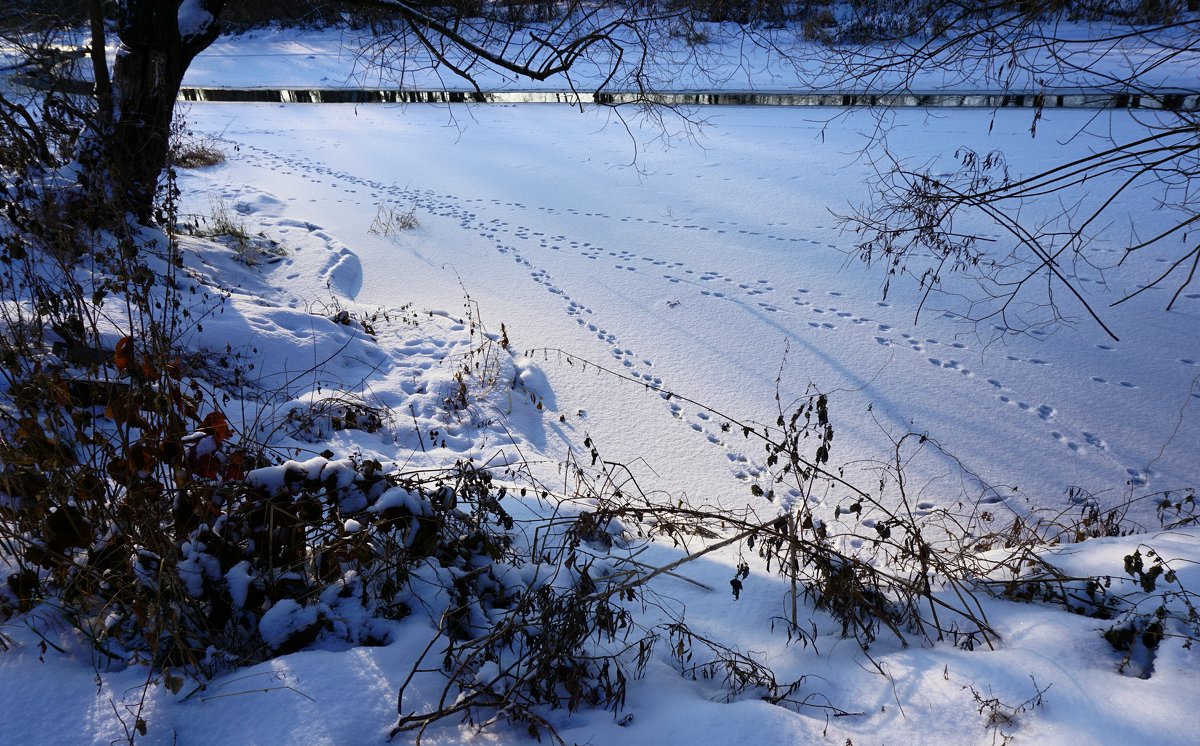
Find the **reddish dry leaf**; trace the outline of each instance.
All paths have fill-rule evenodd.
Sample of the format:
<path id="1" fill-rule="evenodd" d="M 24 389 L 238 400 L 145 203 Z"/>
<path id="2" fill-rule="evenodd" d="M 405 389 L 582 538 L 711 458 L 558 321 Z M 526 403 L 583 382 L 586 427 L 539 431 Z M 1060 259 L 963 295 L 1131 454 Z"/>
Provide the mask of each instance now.
<path id="1" fill-rule="evenodd" d="M 230 438 L 231 434 L 231 429 L 225 416 L 218 410 L 207 415 L 202 422 L 202 430 L 213 437 L 218 447 Z"/>
<path id="2" fill-rule="evenodd" d="M 133 350 L 132 337 L 127 335 L 121 338 L 117 343 L 114 350 L 114 364 L 117 369 L 122 372 L 126 371 L 132 362 L 133 354 Z"/>

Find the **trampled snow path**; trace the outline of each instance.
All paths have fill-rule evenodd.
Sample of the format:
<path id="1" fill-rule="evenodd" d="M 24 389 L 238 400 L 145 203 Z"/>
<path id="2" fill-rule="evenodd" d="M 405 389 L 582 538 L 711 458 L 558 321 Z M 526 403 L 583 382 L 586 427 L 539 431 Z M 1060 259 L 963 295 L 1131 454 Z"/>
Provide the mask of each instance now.
<path id="1" fill-rule="evenodd" d="M 553 355 L 543 361 L 564 415 L 619 459 L 642 459 L 663 477 L 662 487 L 718 495 L 763 475 L 759 451 L 721 418 L 665 394 L 683 394 L 736 417 L 772 422 L 775 381 L 788 346 L 781 393 L 787 402 L 813 380 L 823 391 L 843 390 L 833 404 L 842 458 L 865 457 L 886 450 L 884 431 L 927 431 L 993 483 L 1017 487 L 1038 504 L 1056 505 L 1065 487 L 1076 484 L 1117 497 L 1130 488 L 1175 488 L 1197 476 L 1189 443 L 1196 442 L 1197 310 L 1200 293 L 1189 292 L 1179 310 L 1164 315 L 1157 299 L 1114 316 L 1125 339 L 1115 344 L 1085 323 L 1043 342 L 1034 335 L 997 343 L 957 321 L 929 313 L 913 324 L 914 297 L 902 291 L 880 301 L 877 276 L 845 261 L 852 237 L 839 234 L 828 211 L 862 199 L 858 181 L 865 170 L 849 154 L 857 141 L 850 127 L 825 130 L 803 113 L 736 109 L 717 118 L 702 144 L 640 152 L 637 169 L 626 168 L 634 143 L 619 126 L 600 131 L 597 118 L 550 107 L 458 110 L 463 128 L 448 125 L 445 108 L 194 106 L 189 122 L 236 145 L 230 164 L 207 175 L 253 221 L 258 188 L 289 198 L 276 204 L 267 232 L 288 243 L 288 231 L 327 232 L 347 241 L 327 279 L 328 289 L 370 307 L 408 302 L 444 306 L 465 287 L 494 326 L 506 322 L 518 348 L 559 347 L 661 390 L 657 395 L 608 379 L 585 377 Z M 959 113 L 935 121 L 916 113 L 901 116 L 899 132 L 921 131 L 916 149 L 1016 147 L 1036 162 L 1063 157 L 1053 138 L 1085 124 L 1085 117 L 1058 112 L 1036 141 L 1024 132 L 1027 114 L 1000 111 L 990 139 L 987 112 Z M 381 203 L 414 212 L 422 227 L 391 239 L 365 233 Z M 1102 277 L 1083 278 L 1103 299 Z M 620 412 L 599 408 L 617 398 Z"/>

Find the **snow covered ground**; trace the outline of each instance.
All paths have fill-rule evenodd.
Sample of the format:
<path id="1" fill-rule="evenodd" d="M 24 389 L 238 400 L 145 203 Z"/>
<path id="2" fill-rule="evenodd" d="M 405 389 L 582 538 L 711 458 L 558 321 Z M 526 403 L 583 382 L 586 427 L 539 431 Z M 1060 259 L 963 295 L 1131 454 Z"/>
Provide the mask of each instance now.
<path id="1" fill-rule="evenodd" d="M 378 433 L 347 431 L 329 437 L 328 446 L 417 465 L 471 452 L 485 458 L 515 447 L 528 459 L 555 463 L 587 436 L 608 458 L 628 464 L 645 490 L 730 506 L 749 505 L 770 516 L 776 507 L 750 492 L 763 481 L 764 454 L 724 419 L 774 422 L 776 393 L 786 402 L 803 395 L 811 384 L 829 393 L 836 432 L 832 461 L 867 470 L 908 430 L 927 433 L 982 478 L 1014 513 L 1071 508 L 1066 489 L 1085 487 L 1103 501 L 1195 485 L 1200 440 L 1200 291 L 1164 312 L 1167 292 L 1146 293 L 1133 302 L 1107 310 L 1125 287 L 1104 285 L 1100 270 L 1085 269 L 1089 295 L 1121 338 L 1116 343 L 1065 302 L 1063 311 L 1080 319 L 1050 334 L 1001 336 L 930 309 L 914 320 L 918 296 L 901 286 L 884 301 L 879 276 L 847 258 L 853 239 L 839 231 L 831 212 L 861 201 L 866 167 L 856 157 L 873 120 L 868 112 L 723 108 L 707 116 L 700 140 L 663 146 L 662 131 L 635 122 L 629 132 L 606 111 L 518 107 L 192 105 L 184 114 L 197 136 L 215 138 L 230 160 L 225 165 L 183 175 L 184 211 L 199 217 L 226 210 L 285 249 L 250 268 L 234 260 L 231 250 L 187 238 L 188 266 L 211 283 L 233 288 L 229 306 L 195 342 L 252 355 L 262 384 L 293 380 L 298 396 L 313 396 L 320 380 L 398 413 L 395 421 Z M 1121 658 L 1100 633 L 1110 624 L 1062 608 L 984 601 L 1001 641 L 996 650 L 873 645 L 869 657 L 823 621 L 817 648 L 788 644 L 770 620 L 781 613 L 787 589 L 755 568 L 739 601 L 724 590 L 739 556 L 731 549 L 687 566 L 686 575 L 714 592 L 668 577 L 657 590 L 703 631 L 732 641 L 776 669 L 782 679 L 807 677 L 800 692 L 815 706 L 796 712 L 748 697 L 726 704 L 715 682 L 682 678 L 663 656 L 631 687 L 626 711 L 549 714 L 568 742 L 601 744 L 1195 743 L 1196 650 L 1169 636 L 1159 646 L 1147 679 L 1118 673 Z M 300 651 L 217 679 L 205 691 L 149 689 L 144 743 L 382 743 L 396 718 L 396 692 L 428 637 L 429 626 L 416 616 L 394 628 L 387 647 Z M 87 650 L 41 650 L 32 632 L 11 624 L 3 629 L 22 645 L 0 656 L 0 709 L 9 743 L 106 743 L 123 738 L 147 671 L 138 667 L 93 671 Z M 892 138 L 918 159 L 950 158 L 959 146 L 1012 152 L 1015 170 L 1032 171 L 1096 144 L 1088 138 L 1070 138 L 1089 123 L 1117 134 L 1138 132 L 1139 124 L 1121 113 L 1049 111 L 1030 140 L 1030 111 L 897 112 Z M 445 427 L 448 444 L 427 451 L 419 433 L 438 426 L 430 412 L 470 342 L 469 314 L 496 333 L 503 322 L 515 352 L 506 369 L 543 407 L 502 392 L 484 404 L 509 419 Z M 1137 584 L 1122 572 L 1123 558 L 1141 545 L 1154 546 L 1177 571 L 1181 587 L 1200 588 L 1200 533 L 1193 529 L 1108 538 L 1053 550 L 1056 562 L 1080 575 L 1111 575 L 1120 589 Z M 278 72 L 223 56 L 221 45 L 201 57 L 188 82 L 300 82 L 309 53 L 329 47 L 297 47 Z M 965 497 L 993 497 L 939 461 L 913 463 L 921 510 L 937 510 Z M 377 343 L 348 334 L 324 318 L 333 307 L 421 322 L 385 325 Z M 529 743 L 525 732 L 500 726 L 482 735 L 450 724 L 426 732 L 425 743 Z M 388 234 L 369 230 L 392 211 L 412 214 L 420 225 Z M 1121 277 L 1130 287 L 1162 270 L 1154 258 Z M 679 556 L 672 547 L 652 547 L 641 559 L 655 566 Z M 1150 213 L 1153 196 L 1129 195 L 1128 211 Z M 322 67 L 320 54 L 312 54 L 313 82 L 345 65 Z M 317 379 L 294 383 L 294 372 L 317 368 Z M 437 696 L 421 688 L 409 706 L 418 707 Z M 835 718 L 825 704 L 854 714 Z"/>
<path id="2" fill-rule="evenodd" d="M 312 291 L 338 295 L 365 308 L 442 307 L 468 293 L 494 328 L 505 322 L 517 349 L 558 348 L 742 419 L 772 422 L 777 375 L 784 402 L 798 397 L 810 383 L 833 395 L 839 446 L 845 457 L 879 457 L 893 436 L 911 429 L 932 435 L 991 484 L 1012 486 L 1039 505 L 1057 505 L 1070 485 L 1120 498 L 1127 487 L 1177 489 L 1194 477 L 1200 366 L 1200 297 L 1191 292 L 1171 313 L 1164 313 L 1165 290 L 1114 309 L 1104 308 L 1123 288 L 1104 288 L 1098 271 L 1083 283 L 1122 339 L 1116 343 L 1066 302 L 1063 311 L 1080 320 L 1075 328 L 995 339 L 995 330 L 928 311 L 915 321 L 916 289 L 902 287 L 881 301 L 881 276 L 848 259 L 854 236 L 840 233 L 831 214 L 861 200 L 866 167 L 854 161 L 867 113 L 823 127 L 833 113 L 731 108 L 712 116 L 699 144 L 641 145 L 658 131 L 604 125 L 608 114 L 545 106 L 475 108 L 211 105 L 194 107 L 186 114 L 192 127 L 237 149 L 228 165 L 188 182 L 189 209 L 203 214 L 215 199 L 286 244 L 308 224 L 341 240 L 345 254 Z M 589 432 L 619 461 L 643 457 L 664 488 L 711 494 L 740 493 L 762 472 L 762 453 L 736 433 L 723 433 L 721 418 L 608 377 L 585 376 L 554 353 L 536 354 L 566 421 L 562 434 L 547 433 L 547 448 Z M 999 111 L 989 137 L 990 111 L 932 117 L 923 112 L 902 112 L 894 135 L 919 157 L 946 156 L 944 144 L 1021 152 L 1017 168 L 1041 168 L 1073 152 L 1058 143 L 1094 114 L 1055 112 L 1031 141 L 1027 112 Z M 367 233 L 382 204 L 413 211 L 421 227 L 392 237 Z M 1132 133 L 1137 125 L 1122 114 L 1111 123 Z M 1158 262 L 1132 275 L 1148 277 Z"/>

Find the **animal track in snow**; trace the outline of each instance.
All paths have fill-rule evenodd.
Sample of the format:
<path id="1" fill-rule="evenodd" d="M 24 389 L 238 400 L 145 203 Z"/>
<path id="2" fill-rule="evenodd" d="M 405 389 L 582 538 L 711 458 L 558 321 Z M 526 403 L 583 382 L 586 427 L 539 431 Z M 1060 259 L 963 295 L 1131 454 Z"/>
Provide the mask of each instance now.
<path id="1" fill-rule="evenodd" d="M 940 333 L 927 338 L 910 335 L 894 336 L 892 325 L 872 322 L 838 292 L 822 287 L 789 289 L 780 287 L 779 296 L 770 296 L 776 290 L 764 279 L 726 276 L 710 264 L 707 272 L 678 262 L 667 262 L 657 257 L 618 251 L 609 251 L 603 247 L 570 240 L 565 236 L 535 236 L 536 232 L 508 222 L 489 224 L 478 218 L 497 243 L 497 250 L 502 248 L 536 267 L 540 257 L 550 256 L 552 251 L 565 251 L 588 258 L 602 258 L 607 261 L 590 267 L 615 277 L 614 272 L 637 272 L 640 279 L 663 288 L 684 283 L 696 286 L 696 291 L 702 295 L 740 302 L 753 299 L 753 309 L 776 314 L 782 306 L 814 331 L 831 331 L 830 338 L 850 337 L 855 326 L 870 323 L 871 333 L 860 338 L 864 343 L 871 337 L 881 346 L 903 349 L 907 346 L 938 369 L 959 373 L 965 380 L 973 374 L 963 362 L 973 360 L 968 353 L 955 353 L 950 350 L 968 350 L 968 345 L 958 342 L 944 342 Z M 566 314 L 618 350 L 612 356 L 633 378 L 651 373 L 621 342 L 617 329 L 607 329 L 590 309 L 572 297 L 579 288 L 565 275 L 551 279 L 548 272 L 536 278 L 530 277 L 564 299 Z M 1058 416 L 1054 407 L 1031 397 L 1006 390 L 999 379 L 991 378 L 987 389 L 1004 396 L 1004 402 L 1036 415 L 1043 421 L 1057 420 Z M 724 448 L 728 440 L 709 418 L 672 408 L 672 415 L 682 420 L 686 431 L 700 434 L 709 442 Z M 1075 433 L 1061 438 L 1083 450 L 1104 449 L 1103 438 Z M 728 450 L 729 462 L 738 468 L 734 473 L 743 477 L 750 472 L 750 463 L 738 459 L 736 451 Z M 697 230 L 701 228 L 679 220 L 652 221 L 672 230 Z M 1047 359 L 1012 357 L 1012 361 L 1041 366 L 1052 365 Z M 733 233 L 757 233 L 740 226 L 725 224 L 720 229 Z M 838 303 L 851 309 L 815 305 L 832 297 L 841 297 Z M 878 302 L 876 308 L 888 309 L 890 304 L 886 302 Z M 797 315 L 797 309 L 804 309 L 807 313 Z M 1181 360 L 1182 364 L 1192 365 L 1196 363 Z M 546 264 L 551 270 L 559 266 Z M 647 272 L 652 266 L 661 268 Z"/>
<path id="2" fill-rule="evenodd" d="M 1139 487 L 1146 486 L 1149 481 L 1149 473 L 1144 470 L 1131 467 L 1126 469 L 1126 473 L 1129 478 L 1128 483 L 1132 486 Z"/>
<path id="3" fill-rule="evenodd" d="M 1013 355 L 1007 355 L 1005 359 L 1015 362 L 1023 362 L 1041 366 L 1050 365 L 1048 361 L 1038 358 L 1024 358 Z"/>
<path id="4" fill-rule="evenodd" d="M 1110 381 L 1100 376 L 1093 376 L 1089 379 L 1096 383 L 1108 385 L 1113 385 L 1129 389 L 1138 388 L 1137 384 L 1125 381 Z"/>
<path id="5" fill-rule="evenodd" d="M 341 184 L 344 191 L 354 190 L 364 199 L 410 200 L 421 210 L 452 219 L 481 236 L 488 245 L 529 271 L 519 276 L 561 299 L 560 311 L 608 347 L 617 368 L 633 378 L 661 386 L 661 378 L 655 377 L 647 359 L 634 354 L 622 341 L 619 329 L 582 301 L 586 294 L 577 279 L 552 261 L 568 260 L 609 277 L 624 275 L 663 288 L 689 283 L 702 295 L 736 302 L 760 314 L 792 314 L 814 332 L 831 332 L 818 336 L 854 344 L 854 328 L 872 331 L 856 339 L 868 345 L 872 337 L 877 345 L 899 349 L 910 348 L 939 369 L 960 374 L 961 386 L 972 386 L 967 353 L 950 352 L 969 348 L 960 342 L 942 342 L 940 333 L 928 338 L 894 334 L 885 312 L 877 310 L 878 322 L 862 312 L 870 299 L 855 307 L 842 291 L 819 286 L 800 288 L 780 287 L 761 276 L 739 276 L 734 264 L 701 270 L 642 248 L 635 252 L 577 240 L 552 230 L 538 231 L 535 215 L 575 215 L 594 220 L 653 223 L 665 230 L 686 233 L 715 229 L 734 235 L 751 235 L 828 245 L 822 242 L 791 235 L 793 228 L 787 225 L 749 226 L 726 221 L 719 225 L 704 226 L 671 217 L 656 220 L 553 207 L 523 205 L 502 200 L 470 199 L 354 179 L 327 169 L 316 174 L 324 180 Z M 998 379 L 988 379 L 989 386 L 1009 402 L 1046 420 L 1055 416 L 1055 408 L 1004 389 Z M 696 415 L 686 417 L 687 432 L 705 432 L 714 429 L 711 420 Z M 816 305 L 835 297 L 843 308 Z M 490 216 L 491 206 L 504 212 L 504 219 Z M 889 309 L 891 303 L 877 300 L 873 309 Z M 1032 359 L 1022 361 L 1036 365 L 1050 365 L 1046 360 Z M 740 471 L 748 473 L 751 465 L 738 461 Z M 296 160 L 296 169 L 305 170 L 302 161 Z M 592 264 L 579 259 L 606 260 Z M 805 325 L 792 322 L 791 327 L 803 329 Z M 571 256 L 556 259 L 560 251 Z"/>
<path id="6" fill-rule="evenodd" d="M 955 360 L 951 360 L 943 361 L 937 358 L 930 357 L 927 361 L 936 366 L 948 370 L 956 371 L 968 377 L 975 375 L 968 369 L 963 367 L 961 363 Z"/>

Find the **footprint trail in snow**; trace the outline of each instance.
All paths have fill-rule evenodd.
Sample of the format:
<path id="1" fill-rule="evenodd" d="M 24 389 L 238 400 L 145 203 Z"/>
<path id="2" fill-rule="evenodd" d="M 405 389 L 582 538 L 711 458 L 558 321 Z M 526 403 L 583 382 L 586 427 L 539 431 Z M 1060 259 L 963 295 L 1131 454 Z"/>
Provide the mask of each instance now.
<path id="1" fill-rule="evenodd" d="M 727 220 L 708 225 L 681 220 L 623 216 L 552 206 L 529 206 L 520 202 L 443 194 L 363 178 L 321 163 L 308 156 L 281 156 L 247 143 L 238 144 L 243 157 L 258 165 L 286 175 L 301 176 L 337 195 L 334 200 L 371 208 L 383 203 L 412 206 L 418 213 L 454 220 L 460 228 L 488 242 L 498 254 L 518 265 L 525 280 L 559 299 L 563 314 L 605 345 L 617 371 L 659 391 L 672 416 L 692 432 L 724 450 L 735 478 L 753 481 L 765 473 L 765 467 L 738 447 L 754 445 L 731 436 L 727 423 L 719 422 L 702 410 L 691 411 L 669 394 L 673 387 L 656 370 L 653 358 L 624 341 L 619 327 L 586 301 L 587 287 L 576 289 L 549 271 L 547 260 L 569 253 L 596 267 L 593 273 L 617 282 L 623 274 L 654 282 L 674 304 L 688 296 L 736 304 L 754 313 L 790 318 L 791 335 L 814 334 L 818 344 L 849 345 L 878 344 L 900 355 L 917 355 L 933 376 L 945 376 L 946 385 L 975 387 L 982 396 L 975 398 L 1001 408 L 1011 407 L 1030 416 L 1029 428 L 1040 428 L 1046 439 L 1077 455 L 1111 453 L 1105 436 L 1062 423 L 1056 404 L 1026 396 L 997 377 L 980 377 L 965 360 L 979 356 L 961 341 L 946 342 L 898 330 L 897 311 L 886 302 L 847 297 L 840 290 L 785 286 L 771 278 L 735 276 L 728 267 L 710 268 L 656 256 L 653 250 L 610 247 L 550 230 L 540 230 L 538 223 L 550 218 L 573 217 L 606 223 L 646 223 L 661 231 L 684 234 L 742 236 L 784 244 L 801 244 L 823 251 L 838 250 L 837 245 L 805 236 L 829 234 L 825 225 L 797 226 L 780 221 L 752 229 Z M 362 281 L 362 271 L 351 251 L 339 246 L 317 226 L 281 218 L 276 227 L 291 242 L 297 232 L 327 244 L 325 263 L 317 272 L 334 289 L 352 298 Z M 1137 389 L 1135 382 L 1098 376 L 1083 377 L 1087 384 Z M 1007 364 L 1048 368 L 1054 364 L 1043 358 L 1006 355 Z M 1132 464 L 1126 471 L 1132 484 L 1145 485 L 1151 475 Z M 854 304 L 870 304 L 871 311 L 863 311 Z M 1199 365 L 1188 357 L 1181 365 Z"/>

